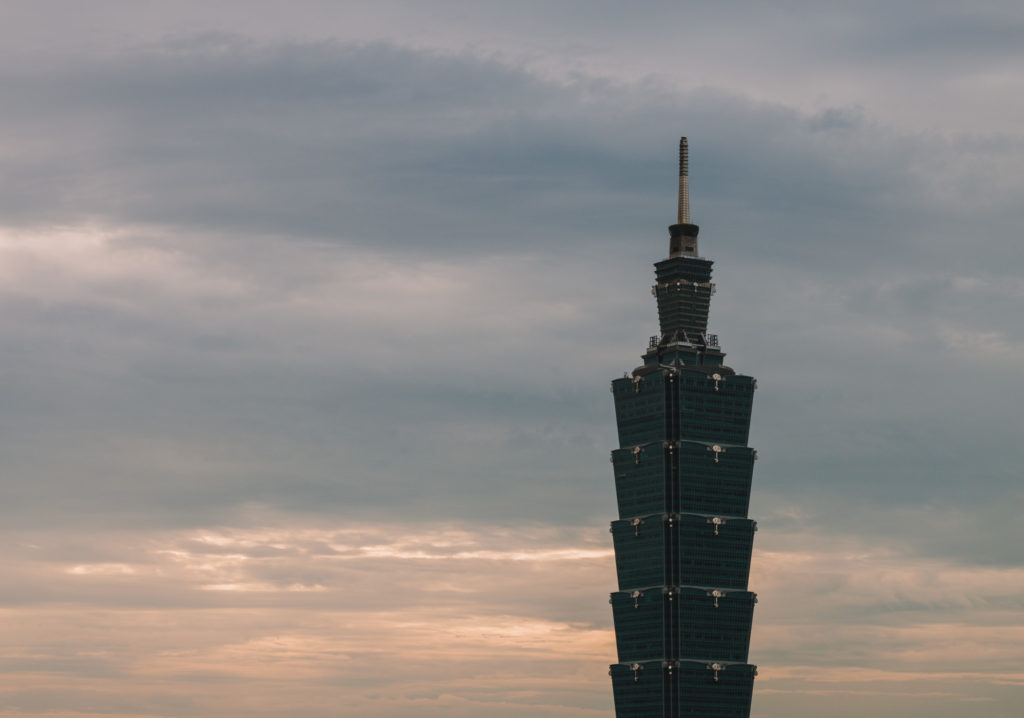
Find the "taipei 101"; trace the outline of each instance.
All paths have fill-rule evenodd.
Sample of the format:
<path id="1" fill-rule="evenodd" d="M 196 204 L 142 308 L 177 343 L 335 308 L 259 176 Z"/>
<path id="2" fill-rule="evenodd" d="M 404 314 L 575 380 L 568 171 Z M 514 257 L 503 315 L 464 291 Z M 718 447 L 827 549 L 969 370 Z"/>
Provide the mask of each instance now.
<path id="1" fill-rule="evenodd" d="M 708 333 L 708 308 L 716 287 L 710 280 L 712 262 L 698 253 L 698 226 L 690 222 L 687 137 L 679 145 L 678 221 L 670 227 L 669 256 L 655 264 L 657 281 L 652 292 L 657 299 L 660 333 L 651 338 L 641 366 L 612 383 L 620 447 L 612 452 L 619 519 L 611 523 L 619 590 L 611 595 L 619 663 L 610 666 L 617 718 L 674 718 L 688 714 L 719 718 L 749 716 L 755 667 L 747 663 L 755 596 L 747 588 L 755 523 L 748 516 L 752 472 L 757 453 L 747 445 L 755 380 L 726 366 L 717 335 Z"/>
<path id="2" fill-rule="evenodd" d="M 35 0 L 1 3 L 0 86 L 0 718 L 1022 718 L 1024 714 L 1024 240 L 1024 13 L 1020 0 L 734 2 L 566 0 L 286 0 Z"/>

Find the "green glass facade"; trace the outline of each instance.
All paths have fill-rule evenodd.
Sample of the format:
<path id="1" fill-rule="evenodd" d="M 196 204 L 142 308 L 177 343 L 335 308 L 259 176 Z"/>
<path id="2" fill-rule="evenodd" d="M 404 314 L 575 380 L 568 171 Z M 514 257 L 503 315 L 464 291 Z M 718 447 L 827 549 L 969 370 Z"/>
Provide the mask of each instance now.
<path id="1" fill-rule="evenodd" d="M 620 447 L 611 453 L 619 515 L 611 526 L 619 588 L 611 597 L 619 661 L 610 668 L 617 718 L 749 718 L 755 667 L 747 663 L 755 595 L 747 589 L 755 522 L 747 517 L 755 451 L 747 445 L 755 380 L 727 368 L 716 337 L 707 334 L 712 262 L 696 255 L 698 227 L 689 223 L 670 226 L 670 257 L 655 264 L 657 282 L 652 289 L 658 303 L 661 335 L 652 338 L 641 367 L 612 383 Z M 681 145 L 681 189 L 685 175 L 685 139 Z"/>

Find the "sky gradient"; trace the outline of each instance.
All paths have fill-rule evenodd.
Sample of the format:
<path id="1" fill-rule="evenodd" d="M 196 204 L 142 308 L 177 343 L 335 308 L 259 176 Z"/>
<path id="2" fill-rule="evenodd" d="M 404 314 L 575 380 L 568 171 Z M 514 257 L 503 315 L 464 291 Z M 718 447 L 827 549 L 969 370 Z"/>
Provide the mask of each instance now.
<path id="1" fill-rule="evenodd" d="M 0 718 L 342 717 L 423 718 L 610 717 L 612 551 L 614 414 L 607 381 L 636 366 L 658 319 L 649 288 L 675 218 L 676 142 L 689 135 L 692 213 L 718 286 L 709 321 L 736 371 L 758 377 L 750 442 L 758 451 L 750 515 L 759 521 L 750 587 L 759 594 L 751 648 L 755 717 L 1019 718 L 1024 707 L 1024 538 L 1020 410 L 1024 373 L 1024 201 L 1024 9 L 1012 2 L 797 3 L 567 2 L 63 2 L 7 4 L 0 34 Z"/>

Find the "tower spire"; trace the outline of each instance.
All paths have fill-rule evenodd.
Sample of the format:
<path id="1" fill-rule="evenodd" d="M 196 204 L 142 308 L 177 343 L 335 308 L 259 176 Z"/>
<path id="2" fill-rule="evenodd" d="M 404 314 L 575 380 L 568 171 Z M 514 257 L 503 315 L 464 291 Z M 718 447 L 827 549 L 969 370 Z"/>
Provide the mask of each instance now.
<path id="1" fill-rule="evenodd" d="M 699 227 L 691 223 L 689 196 L 688 157 L 688 144 L 687 137 L 683 136 L 680 140 L 679 149 L 679 178 L 677 223 L 669 227 L 670 235 L 670 257 L 687 256 L 698 256 L 697 237 Z"/>
<path id="2" fill-rule="evenodd" d="M 688 177 L 688 146 L 687 137 L 684 136 L 680 138 L 679 151 L 679 177 L 678 200 L 678 213 L 677 224 L 690 224 L 689 188 Z"/>

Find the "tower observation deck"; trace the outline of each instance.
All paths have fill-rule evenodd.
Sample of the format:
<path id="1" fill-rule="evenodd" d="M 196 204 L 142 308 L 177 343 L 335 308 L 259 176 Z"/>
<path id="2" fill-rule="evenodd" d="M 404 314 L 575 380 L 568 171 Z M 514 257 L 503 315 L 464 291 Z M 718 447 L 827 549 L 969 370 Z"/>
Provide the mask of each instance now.
<path id="1" fill-rule="evenodd" d="M 755 451 L 747 445 L 755 380 L 727 367 L 716 336 L 707 333 L 712 261 L 698 256 L 698 227 L 690 223 L 687 139 L 681 138 L 678 222 L 670 227 L 669 257 L 656 263 L 656 283 L 652 289 L 658 304 L 660 336 L 652 337 L 642 363 L 628 376 L 612 381 L 619 445 L 612 453 L 619 518 L 611 523 L 619 590 L 610 594 L 619 660 L 610 667 L 617 718 L 749 718 L 755 667 L 747 662 L 755 595 L 747 587 L 755 522 L 747 516 Z"/>

